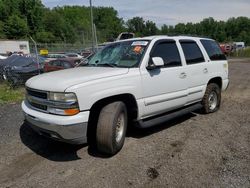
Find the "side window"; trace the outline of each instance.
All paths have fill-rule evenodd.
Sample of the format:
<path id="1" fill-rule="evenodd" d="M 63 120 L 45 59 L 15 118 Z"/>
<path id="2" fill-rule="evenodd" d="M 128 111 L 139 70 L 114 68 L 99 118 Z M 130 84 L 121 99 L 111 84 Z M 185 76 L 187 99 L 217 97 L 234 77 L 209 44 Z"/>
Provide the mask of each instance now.
<path id="1" fill-rule="evenodd" d="M 49 64 L 48 62 L 49 66 L 56 66 L 57 61 L 56 60 L 52 60 L 54 61 L 50 61 Z"/>
<path id="2" fill-rule="evenodd" d="M 182 65 L 179 52 L 175 42 L 173 41 L 165 41 L 167 42 L 162 42 L 158 44 L 155 47 L 152 54 L 150 55 L 153 57 L 161 57 L 163 60 L 165 65 L 163 66 L 165 67 L 169 67 L 182 66 Z"/>
<path id="3" fill-rule="evenodd" d="M 55 61 L 53 61 L 53 66 L 58 66 L 56 67 L 60 66 L 59 67 L 61 66 L 61 62 L 57 60 Z"/>
<path id="4" fill-rule="evenodd" d="M 187 65 L 199 63 L 201 63 L 205 61 L 202 53 L 199 47 L 195 41 L 191 41 L 187 40 L 188 41 L 180 41 L 180 43 L 182 47 L 186 60 Z"/>
<path id="5" fill-rule="evenodd" d="M 66 61 L 62 61 L 61 64 L 62 62 L 62 67 L 67 68 L 71 68 L 71 67 L 70 63 Z"/>
<path id="6" fill-rule="evenodd" d="M 221 50 L 219 46 L 215 41 L 211 40 L 201 40 L 201 42 L 205 49 L 211 61 L 220 60 L 226 60 L 226 57 Z"/>

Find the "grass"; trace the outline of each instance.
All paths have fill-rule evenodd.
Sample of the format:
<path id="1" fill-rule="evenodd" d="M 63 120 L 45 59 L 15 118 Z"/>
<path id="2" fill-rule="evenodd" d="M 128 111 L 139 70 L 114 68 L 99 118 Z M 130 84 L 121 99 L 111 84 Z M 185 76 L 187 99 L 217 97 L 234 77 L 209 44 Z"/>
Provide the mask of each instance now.
<path id="1" fill-rule="evenodd" d="M 1 82 L 0 85 L 0 105 L 3 104 L 8 104 L 20 102 L 24 99 L 25 93 L 25 89 L 23 87 L 13 88 L 7 83 L 3 82 Z"/>
<path id="2" fill-rule="evenodd" d="M 248 57 L 249 59 L 250 55 L 250 47 L 246 48 L 241 50 L 239 50 L 235 52 L 230 56 L 234 57 Z"/>

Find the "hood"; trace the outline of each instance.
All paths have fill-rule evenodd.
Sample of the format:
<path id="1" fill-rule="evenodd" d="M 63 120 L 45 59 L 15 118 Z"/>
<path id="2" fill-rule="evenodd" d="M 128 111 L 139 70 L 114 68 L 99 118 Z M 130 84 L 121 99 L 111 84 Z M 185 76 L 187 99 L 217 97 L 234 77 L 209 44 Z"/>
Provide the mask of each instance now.
<path id="1" fill-rule="evenodd" d="M 52 91 L 63 92 L 69 87 L 80 84 L 86 82 L 104 78 L 114 76 L 116 76 L 128 73 L 128 68 L 120 68 L 100 67 L 80 67 L 76 68 L 68 69 L 47 73 L 46 73 L 33 77 L 26 82 L 26 86 L 35 89 L 48 91 Z"/>

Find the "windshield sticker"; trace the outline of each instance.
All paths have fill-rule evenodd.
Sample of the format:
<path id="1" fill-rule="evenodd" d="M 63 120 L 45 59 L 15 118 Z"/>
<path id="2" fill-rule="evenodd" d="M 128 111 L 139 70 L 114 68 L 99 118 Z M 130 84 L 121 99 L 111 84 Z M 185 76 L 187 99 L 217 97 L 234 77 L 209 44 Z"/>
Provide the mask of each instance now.
<path id="1" fill-rule="evenodd" d="M 140 46 L 135 46 L 133 50 L 135 53 L 140 53 L 142 49 L 142 47 Z"/>
<path id="2" fill-rule="evenodd" d="M 135 41 L 130 45 L 133 46 L 146 46 L 148 43 L 148 41 Z"/>

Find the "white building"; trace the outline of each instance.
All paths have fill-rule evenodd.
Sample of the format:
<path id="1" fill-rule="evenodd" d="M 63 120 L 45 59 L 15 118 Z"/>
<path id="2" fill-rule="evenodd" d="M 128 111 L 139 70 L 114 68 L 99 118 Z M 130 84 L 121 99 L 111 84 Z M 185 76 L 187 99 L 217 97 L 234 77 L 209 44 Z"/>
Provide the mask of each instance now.
<path id="1" fill-rule="evenodd" d="M 25 54 L 30 54 L 29 41 L 21 40 L 0 40 L 0 54 L 5 54 L 9 52 L 23 52 Z"/>

